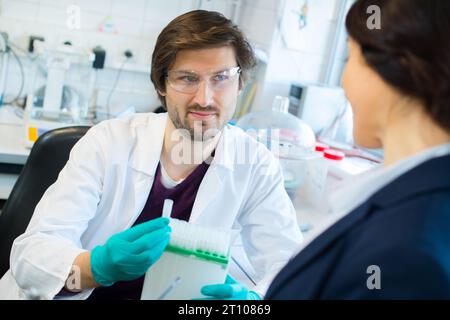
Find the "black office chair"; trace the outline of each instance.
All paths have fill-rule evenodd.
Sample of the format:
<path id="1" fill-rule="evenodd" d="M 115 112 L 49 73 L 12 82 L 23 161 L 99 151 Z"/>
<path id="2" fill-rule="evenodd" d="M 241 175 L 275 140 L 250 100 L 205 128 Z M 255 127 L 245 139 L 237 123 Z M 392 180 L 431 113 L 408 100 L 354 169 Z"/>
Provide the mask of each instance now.
<path id="1" fill-rule="evenodd" d="M 10 195 L 3 208 L 0 218 L 0 277 L 4 275 L 9 268 L 9 262 L 11 249 L 13 241 L 21 234 L 25 231 L 33 214 L 35 207 L 48 187 L 56 181 L 59 173 L 66 163 L 69 157 L 70 151 L 77 141 L 87 132 L 90 127 L 84 126 L 71 127 L 59 128 L 45 133 L 36 141 L 34 145 L 19 177 L 12 190 Z"/>

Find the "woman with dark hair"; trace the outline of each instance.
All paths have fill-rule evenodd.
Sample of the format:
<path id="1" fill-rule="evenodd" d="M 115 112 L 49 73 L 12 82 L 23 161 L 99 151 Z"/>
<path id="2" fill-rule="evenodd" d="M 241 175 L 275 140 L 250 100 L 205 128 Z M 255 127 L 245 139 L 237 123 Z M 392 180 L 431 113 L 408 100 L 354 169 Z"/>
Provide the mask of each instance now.
<path id="1" fill-rule="evenodd" d="M 346 23 L 349 34 L 349 59 L 343 77 L 343 85 L 354 112 L 354 137 L 359 145 L 369 148 L 384 148 L 385 156 L 384 165 L 337 191 L 331 201 L 337 222 L 313 240 L 280 272 L 271 285 L 267 297 L 274 299 L 450 299 L 450 62 L 450 0 L 360 0 L 353 5 L 347 17 Z M 380 9 L 381 29 L 370 29 L 367 23 L 369 7 L 374 5 Z"/>

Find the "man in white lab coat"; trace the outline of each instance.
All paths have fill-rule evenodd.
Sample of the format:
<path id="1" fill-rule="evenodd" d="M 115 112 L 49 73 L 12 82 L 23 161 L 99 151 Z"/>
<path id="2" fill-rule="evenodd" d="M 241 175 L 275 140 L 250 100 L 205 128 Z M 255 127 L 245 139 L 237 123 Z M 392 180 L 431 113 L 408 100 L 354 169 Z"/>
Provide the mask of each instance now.
<path id="1" fill-rule="evenodd" d="M 253 52 L 242 34 L 233 23 L 218 13 L 203 11 L 194 11 L 176 18 L 160 34 L 153 52 L 151 78 L 167 114 L 139 114 L 123 119 L 105 121 L 92 128 L 73 148 L 69 160 L 56 181 L 46 192 L 37 206 L 27 231 L 15 240 L 11 254 L 11 268 L 0 281 L 0 298 L 25 299 L 42 299 L 65 298 L 71 299 L 102 298 L 139 298 L 145 272 L 161 255 L 169 240 L 171 231 L 161 213 L 164 198 L 174 199 L 172 216 L 199 225 L 240 230 L 243 246 L 257 275 L 257 285 L 251 291 L 238 289 L 239 295 L 231 289 L 225 297 L 220 287 L 210 288 L 203 293 L 222 298 L 245 298 L 263 297 L 272 279 L 298 249 L 302 238 L 296 219 L 295 211 L 284 189 L 282 173 L 279 164 L 265 147 L 237 128 L 227 124 L 235 111 L 237 99 L 247 74 L 255 63 Z M 67 285 L 74 275 L 79 277 L 78 286 Z"/>

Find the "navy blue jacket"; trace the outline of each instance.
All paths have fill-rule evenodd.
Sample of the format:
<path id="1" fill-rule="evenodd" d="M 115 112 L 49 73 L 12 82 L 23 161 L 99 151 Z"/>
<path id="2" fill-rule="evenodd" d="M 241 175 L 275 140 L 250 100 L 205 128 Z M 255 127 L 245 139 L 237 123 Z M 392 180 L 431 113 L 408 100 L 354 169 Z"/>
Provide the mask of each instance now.
<path id="1" fill-rule="evenodd" d="M 273 281 L 266 296 L 267 299 L 450 299 L 450 156 L 444 156 L 427 161 L 402 175 L 370 197 L 366 202 L 333 225 L 308 245 L 294 258 L 289 262 Z"/>

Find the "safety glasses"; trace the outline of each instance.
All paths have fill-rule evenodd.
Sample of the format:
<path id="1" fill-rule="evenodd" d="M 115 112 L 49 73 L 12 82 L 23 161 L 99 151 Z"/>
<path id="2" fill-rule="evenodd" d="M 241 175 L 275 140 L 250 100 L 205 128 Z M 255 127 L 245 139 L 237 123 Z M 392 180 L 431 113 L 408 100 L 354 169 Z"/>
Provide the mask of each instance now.
<path id="1" fill-rule="evenodd" d="M 176 70 L 171 70 L 166 73 L 166 78 L 169 85 L 175 90 L 181 93 L 191 94 L 196 93 L 202 80 L 203 80 L 208 84 L 209 88 L 216 92 L 221 92 L 231 87 L 239 76 L 241 72 L 240 66 L 231 68 L 216 72 L 207 73 L 200 75 L 192 71 Z"/>

